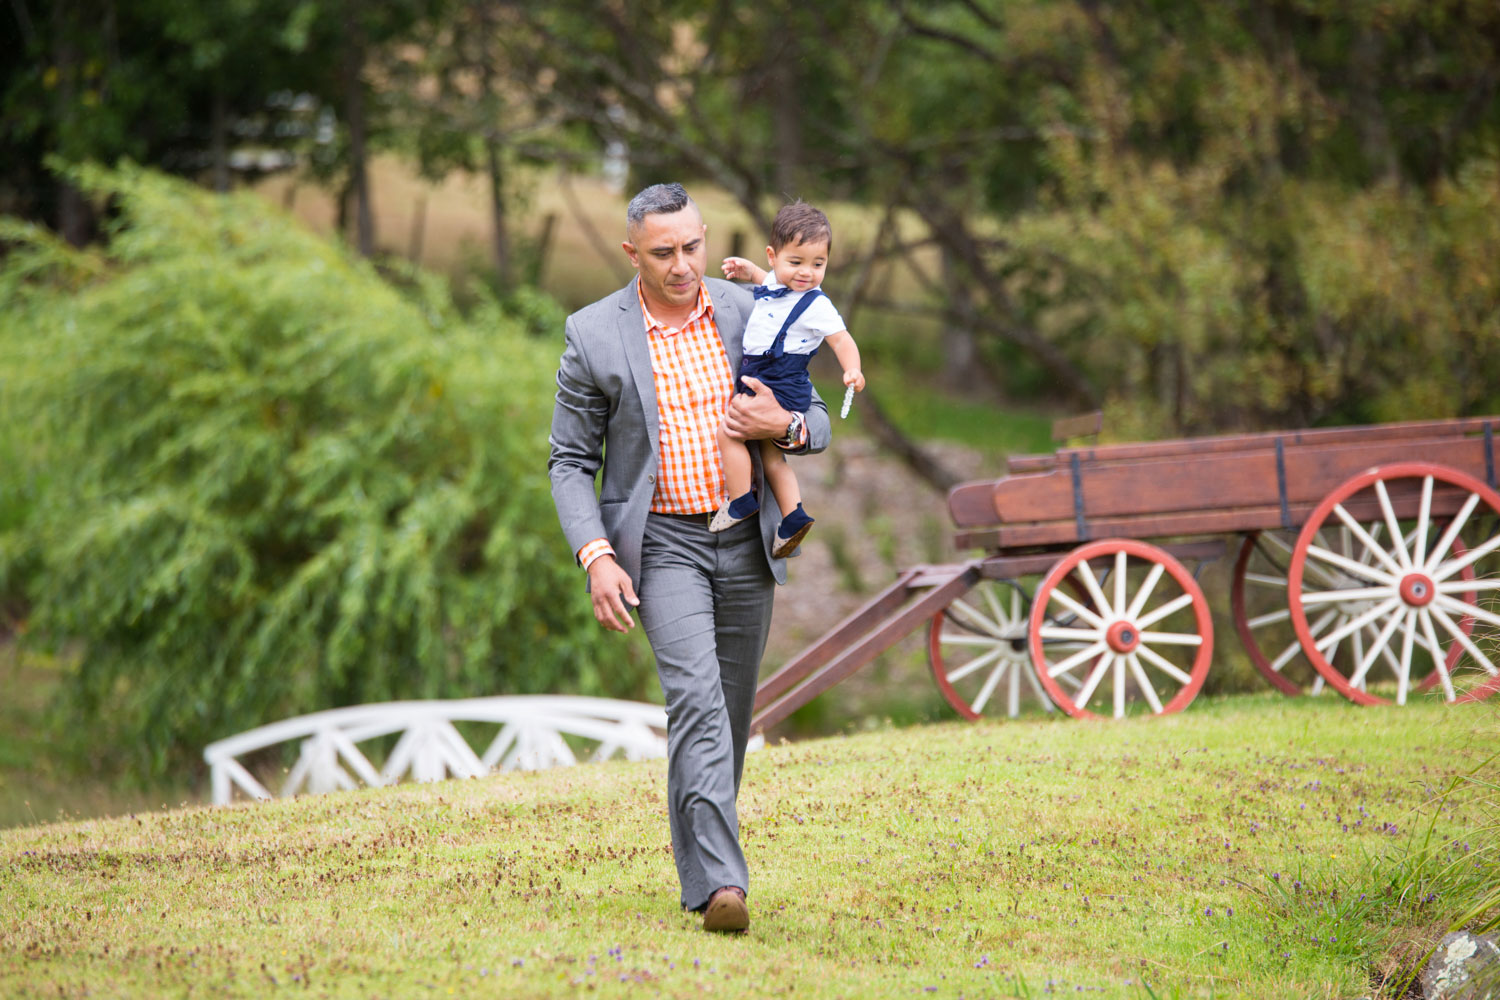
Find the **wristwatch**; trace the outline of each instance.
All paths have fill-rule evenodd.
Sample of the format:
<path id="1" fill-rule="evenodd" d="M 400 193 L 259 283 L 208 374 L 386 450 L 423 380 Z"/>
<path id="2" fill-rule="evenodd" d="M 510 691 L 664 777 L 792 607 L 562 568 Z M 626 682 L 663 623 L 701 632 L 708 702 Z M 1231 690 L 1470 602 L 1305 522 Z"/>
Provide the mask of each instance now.
<path id="1" fill-rule="evenodd" d="M 801 435 L 805 420 L 804 414 L 797 412 L 793 412 L 782 443 L 788 447 L 795 447 L 800 441 Z"/>

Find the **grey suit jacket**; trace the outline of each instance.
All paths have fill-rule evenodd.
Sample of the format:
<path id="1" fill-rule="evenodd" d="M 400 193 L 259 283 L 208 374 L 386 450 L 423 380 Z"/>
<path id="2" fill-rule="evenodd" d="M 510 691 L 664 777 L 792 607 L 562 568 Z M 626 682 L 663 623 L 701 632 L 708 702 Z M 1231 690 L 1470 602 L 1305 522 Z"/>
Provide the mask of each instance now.
<path id="1" fill-rule="evenodd" d="M 549 474 L 554 502 L 567 541 L 574 553 L 593 539 L 607 538 L 632 581 L 639 581 L 642 539 L 659 464 L 659 418 L 648 342 L 635 279 L 624 288 L 574 313 L 567 319 L 550 436 Z M 709 278 L 705 280 L 714 306 L 716 323 L 732 371 L 737 374 L 741 359 L 743 330 L 754 302 L 750 291 L 730 282 Z M 785 560 L 770 558 L 774 532 L 782 514 L 764 481 L 757 448 L 750 448 L 762 510 L 760 522 L 767 560 L 778 584 L 786 582 Z M 826 406 L 815 392 L 807 418 L 807 452 L 821 452 L 830 442 L 830 425 Z M 596 496 L 595 480 L 602 467 L 603 476 Z"/>

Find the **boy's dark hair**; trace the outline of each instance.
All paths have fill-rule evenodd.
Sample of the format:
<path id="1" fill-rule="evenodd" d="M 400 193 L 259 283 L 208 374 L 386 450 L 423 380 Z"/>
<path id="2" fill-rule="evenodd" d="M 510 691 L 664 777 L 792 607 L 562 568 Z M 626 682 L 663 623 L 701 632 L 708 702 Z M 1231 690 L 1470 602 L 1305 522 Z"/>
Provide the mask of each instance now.
<path id="1" fill-rule="evenodd" d="M 802 201 L 798 200 L 781 208 L 774 219 L 770 236 L 770 245 L 777 251 L 790 244 L 826 241 L 831 251 L 832 239 L 831 225 L 825 213 Z"/>

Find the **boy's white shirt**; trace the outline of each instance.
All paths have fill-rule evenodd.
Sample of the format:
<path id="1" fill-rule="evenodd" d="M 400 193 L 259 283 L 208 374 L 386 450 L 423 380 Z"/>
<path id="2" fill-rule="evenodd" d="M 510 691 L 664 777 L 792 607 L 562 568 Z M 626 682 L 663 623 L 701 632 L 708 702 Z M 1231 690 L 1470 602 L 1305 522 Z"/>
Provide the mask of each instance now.
<path id="1" fill-rule="evenodd" d="M 846 326 L 841 316 L 825 293 L 811 303 L 788 331 L 783 350 L 790 354 L 812 354 L 827 336 L 844 331 Z M 771 348 L 789 312 L 802 297 L 811 293 L 812 289 L 801 292 L 790 292 L 783 297 L 757 299 L 743 335 L 743 351 L 746 356 L 763 354 Z M 783 287 L 772 272 L 767 272 L 764 283 L 767 288 Z"/>

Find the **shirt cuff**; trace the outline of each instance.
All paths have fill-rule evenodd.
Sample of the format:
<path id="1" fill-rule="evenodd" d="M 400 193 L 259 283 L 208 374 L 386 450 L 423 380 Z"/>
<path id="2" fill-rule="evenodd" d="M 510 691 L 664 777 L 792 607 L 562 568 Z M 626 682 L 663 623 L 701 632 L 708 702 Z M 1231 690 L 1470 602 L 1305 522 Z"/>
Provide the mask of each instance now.
<path id="1" fill-rule="evenodd" d="M 788 443 L 782 438 L 773 439 L 775 444 L 784 450 L 791 451 L 797 451 L 803 449 L 807 446 L 808 436 L 805 414 L 802 414 L 802 419 L 798 421 L 796 437 L 792 442 Z"/>
<path id="2" fill-rule="evenodd" d="M 578 552 L 577 557 L 582 567 L 587 570 L 592 563 L 602 556 L 607 555 L 614 556 L 615 552 L 606 538 L 599 538 L 584 545 Z"/>

